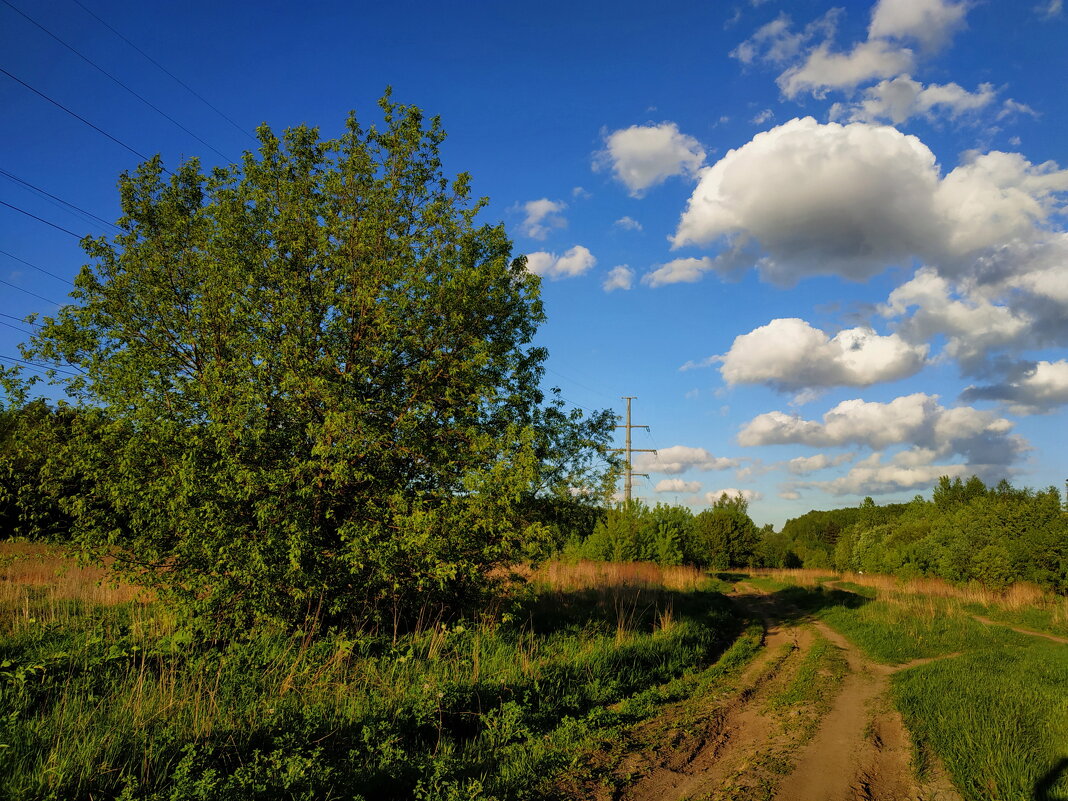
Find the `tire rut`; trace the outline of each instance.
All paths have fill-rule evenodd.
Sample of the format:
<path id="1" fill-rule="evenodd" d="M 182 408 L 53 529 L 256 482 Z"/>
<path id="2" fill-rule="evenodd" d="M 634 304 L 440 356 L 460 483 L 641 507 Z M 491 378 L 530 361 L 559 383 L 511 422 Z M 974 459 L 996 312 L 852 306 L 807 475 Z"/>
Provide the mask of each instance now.
<path id="1" fill-rule="evenodd" d="M 749 616 L 762 618 L 765 626 L 764 650 L 742 674 L 739 691 L 723 702 L 703 734 L 626 766 L 631 775 L 640 777 L 611 797 L 620 801 L 682 801 L 686 799 L 732 801 L 959 801 L 959 796 L 937 766 L 922 783 L 911 768 L 912 744 L 900 716 L 888 698 L 889 677 L 895 670 L 914 666 L 915 662 L 896 668 L 871 663 L 849 641 L 820 621 L 807 618 L 749 584 L 740 583 L 731 597 Z M 774 688 L 788 683 L 818 635 L 838 649 L 848 666 L 828 711 L 811 728 L 779 719 L 763 707 Z M 782 620 L 800 620 L 790 628 Z"/>

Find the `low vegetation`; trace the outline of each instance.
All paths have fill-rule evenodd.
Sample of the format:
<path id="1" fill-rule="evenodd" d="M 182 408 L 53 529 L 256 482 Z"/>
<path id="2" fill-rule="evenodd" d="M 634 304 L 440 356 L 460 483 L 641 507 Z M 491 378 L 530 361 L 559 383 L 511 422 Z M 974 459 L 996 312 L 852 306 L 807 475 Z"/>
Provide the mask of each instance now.
<path id="1" fill-rule="evenodd" d="M 1037 622 L 1037 634 L 1060 630 L 1059 616 L 1064 600 L 1030 587 L 1011 588 L 1000 595 L 976 588 L 969 589 L 934 580 L 902 582 L 888 577 L 857 575 L 840 582 L 820 571 L 773 571 L 758 581 L 799 605 L 805 606 L 855 643 L 874 660 L 902 667 L 892 677 L 893 697 L 914 736 L 918 768 L 931 753 L 940 758 L 963 796 L 971 801 L 995 798 L 1013 801 L 1060 797 L 1052 793 L 1068 791 L 1068 776 L 1063 775 L 1063 757 L 1068 751 L 1068 707 L 1064 703 L 1064 689 L 1068 684 L 1068 646 L 976 618 L 999 619 L 1013 625 L 1029 620 Z"/>
<path id="2" fill-rule="evenodd" d="M 14 798 L 432 798 L 522 798 L 569 766 L 582 745 L 604 739 L 616 727 L 635 723 L 665 703 L 682 699 L 743 630 L 726 601 L 692 568 L 551 566 L 532 576 L 530 589 L 475 618 L 445 622 L 428 613 L 418 630 L 399 636 L 257 631 L 245 637 L 208 646 L 191 641 L 164 606 L 146 599 L 100 604 L 74 592 L 92 579 L 73 570 L 52 583 L 38 583 L 42 563 L 22 559 L 6 563 L 0 639 L 1 795 Z"/>

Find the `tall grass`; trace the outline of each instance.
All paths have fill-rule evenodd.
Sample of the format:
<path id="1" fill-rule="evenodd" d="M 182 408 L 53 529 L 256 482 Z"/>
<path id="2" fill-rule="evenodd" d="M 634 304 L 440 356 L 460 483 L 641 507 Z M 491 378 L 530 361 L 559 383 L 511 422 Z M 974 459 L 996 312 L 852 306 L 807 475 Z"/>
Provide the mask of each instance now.
<path id="1" fill-rule="evenodd" d="M 1024 615 L 1023 599 L 1049 600 L 1025 587 L 1000 599 L 936 581 L 899 582 L 885 577 L 850 575 L 835 587 L 861 587 L 864 596 L 825 587 L 782 589 L 783 597 L 812 610 L 877 661 L 900 665 L 916 659 L 933 660 L 898 671 L 892 678 L 893 694 L 922 753 L 929 749 L 940 756 L 967 801 L 1028 801 L 1066 797 L 1068 775 L 1055 774 L 1068 752 L 1068 703 L 1064 702 L 1068 678 L 1068 648 L 1001 626 L 986 626 L 973 618 L 973 611 L 984 600 L 1006 615 Z"/>
<path id="2" fill-rule="evenodd" d="M 29 550 L 27 559 L 7 563 L 0 612 L 0 797 L 81 799 L 114 797 L 155 799 L 274 798 L 519 798 L 569 761 L 581 739 L 672 696 L 656 688 L 711 665 L 740 630 L 723 598 L 705 589 L 697 572 L 627 566 L 614 571 L 588 565 L 548 567 L 534 576 L 532 594 L 494 612 L 446 625 L 430 613 L 423 628 L 397 638 L 335 634 L 292 636 L 259 630 L 231 643 L 205 645 L 176 627 L 161 604 L 137 596 L 95 595 L 98 574 L 68 570 L 56 575 L 50 556 Z"/>
<path id="3" fill-rule="evenodd" d="M 995 590 L 977 583 L 955 584 L 939 578 L 921 577 L 907 579 L 893 576 L 845 572 L 834 576 L 826 570 L 804 569 L 764 569 L 752 571 L 757 575 L 765 576 L 779 583 L 813 587 L 836 580 L 860 587 L 870 588 L 883 596 L 915 596 L 951 599 L 971 606 L 971 610 L 1005 622 L 1023 626 L 1033 626 L 1045 631 L 1068 636 L 1068 596 L 1058 595 L 1026 582 L 1015 583 L 1002 590 Z"/>

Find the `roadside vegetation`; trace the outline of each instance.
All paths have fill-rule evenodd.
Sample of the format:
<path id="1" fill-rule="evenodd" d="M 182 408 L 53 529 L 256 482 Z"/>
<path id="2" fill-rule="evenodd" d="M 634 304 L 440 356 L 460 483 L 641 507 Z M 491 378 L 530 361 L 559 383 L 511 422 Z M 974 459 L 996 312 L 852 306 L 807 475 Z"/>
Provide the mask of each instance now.
<path id="1" fill-rule="evenodd" d="M 144 599 L 97 603 L 95 576 L 74 570 L 49 582 L 44 567 L 60 564 L 45 551 L 6 548 L 0 626 L 0 703 L 2 707 L 0 797 L 81 799 L 114 797 L 155 799 L 286 798 L 521 798 L 550 793 L 549 779 L 570 766 L 581 747 L 611 739 L 613 730 L 651 716 L 661 705 L 688 697 L 743 630 L 726 601 L 696 569 L 643 566 L 554 565 L 531 576 L 531 586 L 477 617 L 447 621 L 428 618 L 418 629 L 400 636 L 260 631 L 209 647 L 191 641 L 164 605 Z M 742 639 L 725 664 L 743 663 L 758 641 Z"/>
<path id="2" fill-rule="evenodd" d="M 996 798 L 1014 801 L 1062 797 L 1068 790 L 1064 756 L 1068 751 L 1068 711 L 1063 690 L 1068 684 L 1068 644 L 1037 636 L 1062 631 L 1063 598 L 1024 585 L 1000 594 L 978 588 L 961 587 L 934 580 L 905 582 L 884 576 L 850 575 L 840 580 L 821 571 L 773 571 L 756 581 L 789 602 L 811 609 L 816 616 L 851 640 L 873 660 L 898 667 L 891 680 L 893 698 L 913 736 L 916 751 L 914 764 L 921 772 L 934 755 L 941 760 L 962 795 L 970 801 Z M 1029 624 L 1035 633 L 1027 634 L 1009 627 Z M 984 622 L 978 618 L 1003 620 L 1004 625 Z"/>

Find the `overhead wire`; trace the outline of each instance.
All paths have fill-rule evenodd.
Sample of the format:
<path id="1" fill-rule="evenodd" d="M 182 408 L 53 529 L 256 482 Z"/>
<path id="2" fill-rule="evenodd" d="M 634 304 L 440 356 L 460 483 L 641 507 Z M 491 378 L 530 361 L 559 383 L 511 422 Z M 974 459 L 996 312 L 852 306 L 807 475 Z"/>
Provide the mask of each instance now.
<path id="1" fill-rule="evenodd" d="M 2 200 L 0 200 L 0 205 L 7 207 L 60 231 L 68 234 L 78 239 L 82 239 L 81 235 L 23 209 L 20 207 Z"/>
<path id="2" fill-rule="evenodd" d="M 13 182 L 17 183 L 30 190 L 38 193 L 62 205 L 89 217 L 103 225 L 108 226 L 118 231 L 122 230 L 119 226 L 93 213 L 59 197 L 24 179 L 0 167 L 0 174 Z"/>
<path id="3" fill-rule="evenodd" d="M 12 254 L 4 250 L 0 249 L 0 254 L 19 262 L 48 276 L 72 286 L 74 285 L 70 280 L 62 277 L 40 266 Z"/>
<path id="4" fill-rule="evenodd" d="M 65 305 L 62 303 L 25 289 L 7 281 L 0 279 L 0 283 L 44 301 L 58 306 Z"/>
<path id="5" fill-rule="evenodd" d="M 48 370 L 53 370 L 56 372 L 61 373 L 75 377 L 79 377 L 79 373 L 53 366 L 0 354 L 0 359 L 11 362 L 14 362 L 23 365 L 37 367 Z"/>
<path id="6" fill-rule="evenodd" d="M 149 157 L 143 154 L 124 142 L 91 122 L 39 90 L 22 80 L 0 66 L 0 72 L 32 92 L 98 132 L 136 156 L 143 161 L 148 161 Z M 172 173 L 164 167 L 163 171 L 170 175 Z"/>
<path id="7" fill-rule="evenodd" d="M 19 327 L 10 323 L 0 320 L 0 324 L 7 327 L 26 334 L 33 335 L 32 331 L 25 329 Z"/>
<path id="8" fill-rule="evenodd" d="M 158 107 L 113 75 L 17 7 L 7 0 L 0 0 L 0 2 L 7 6 L 102 74 L 146 105 L 225 160 L 231 159 L 174 118 Z"/>
<path id="9" fill-rule="evenodd" d="M 126 37 L 78 0 L 73 0 L 80 8 L 151 63 L 226 121 L 233 127 L 254 142 L 259 142 L 256 138 L 222 111 L 212 104 L 187 84 Z"/>
<path id="10" fill-rule="evenodd" d="M 0 317 L 4 317 L 10 319 L 35 327 L 41 327 L 41 324 L 34 322 L 30 322 L 24 319 L 6 313 L 0 312 Z"/>

